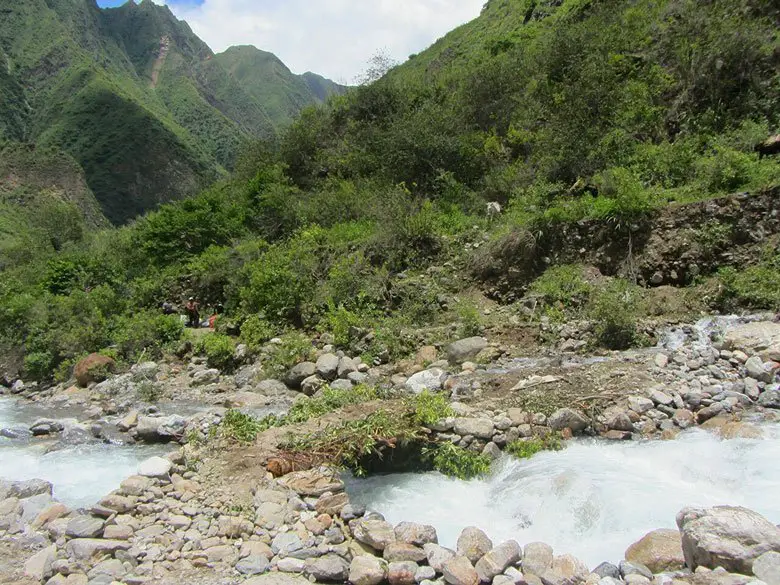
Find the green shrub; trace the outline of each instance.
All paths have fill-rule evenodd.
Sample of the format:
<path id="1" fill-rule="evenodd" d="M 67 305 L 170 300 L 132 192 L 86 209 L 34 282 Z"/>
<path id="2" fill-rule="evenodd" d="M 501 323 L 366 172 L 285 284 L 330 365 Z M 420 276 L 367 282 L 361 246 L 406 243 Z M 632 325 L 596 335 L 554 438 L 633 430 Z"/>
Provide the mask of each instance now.
<path id="1" fill-rule="evenodd" d="M 465 449 L 449 442 L 445 442 L 432 449 L 432 460 L 434 469 L 445 475 L 459 479 L 466 480 L 485 475 L 490 471 L 491 461 L 488 456 Z"/>
<path id="2" fill-rule="evenodd" d="M 330 304 L 326 313 L 323 315 L 318 328 L 322 331 L 328 331 L 333 334 L 336 345 L 340 347 L 348 347 L 352 341 L 350 333 L 353 328 L 360 328 L 364 327 L 368 324 L 366 319 L 355 313 L 349 310 L 342 305 L 336 307 Z"/>
<path id="3" fill-rule="evenodd" d="M 447 396 L 441 393 L 430 392 L 427 389 L 412 398 L 407 399 L 407 406 L 413 414 L 414 420 L 417 424 L 424 426 L 429 426 L 454 415 Z"/>
<path id="4" fill-rule="evenodd" d="M 251 315 L 242 324 L 240 330 L 240 341 L 248 346 L 252 351 L 256 351 L 265 343 L 276 336 L 276 328 L 269 322 L 258 315 Z"/>
<path id="5" fill-rule="evenodd" d="M 310 339 L 302 333 L 296 332 L 292 332 L 281 337 L 281 344 L 273 346 L 270 356 L 264 364 L 264 369 L 268 372 L 269 376 L 276 377 L 282 376 L 292 367 L 299 363 L 312 359 L 314 355 L 314 348 Z"/>
<path id="6" fill-rule="evenodd" d="M 622 279 L 615 279 L 606 285 L 594 290 L 589 307 L 589 316 L 594 322 L 595 333 L 597 342 L 608 349 L 625 349 L 638 344 L 641 340 L 638 331 L 638 322 L 642 313 L 643 305 L 639 288 Z"/>
<path id="7" fill-rule="evenodd" d="M 272 416 L 259 420 L 238 410 L 230 409 L 225 414 L 222 421 L 221 426 L 226 436 L 241 442 L 248 443 L 254 442 L 258 434 L 276 425 L 277 419 Z"/>
<path id="8" fill-rule="evenodd" d="M 657 206 L 658 202 L 653 192 L 645 188 L 641 181 L 631 170 L 619 167 L 606 170 L 593 178 L 598 187 L 599 195 L 593 200 L 590 214 L 596 218 L 605 219 L 623 227 L 628 222 L 633 221 L 650 212 Z"/>
<path id="9" fill-rule="evenodd" d="M 41 381 L 51 377 L 54 361 L 52 355 L 48 352 L 33 352 L 24 356 L 24 376 L 32 380 Z"/>
<path id="10" fill-rule="evenodd" d="M 149 403 L 157 403 L 164 395 L 164 388 L 150 380 L 144 380 L 138 386 L 137 393 L 140 400 Z"/>
<path id="11" fill-rule="evenodd" d="M 470 337 L 479 335 L 482 331 L 482 318 L 478 307 L 473 303 L 462 299 L 456 306 L 456 311 L 459 323 L 459 335 L 462 337 Z"/>
<path id="12" fill-rule="evenodd" d="M 584 267 L 580 265 L 561 265 L 549 268 L 545 273 L 534 281 L 529 288 L 529 293 L 537 295 L 541 297 L 545 305 L 552 307 L 560 306 L 567 307 L 578 307 L 586 302 L 593 287 L 584 279 Z"/>
<path id="13" fill-rule="evenodd" d="M 507 445 L 505 452 L 519 459 L 529 458 L 542 451 L 548 450 L 557 451 L 563 449 L 563 444 L 559 435 L 555 434 L 551 434 L 544 437 L 513 441 Z"/>
<path id="14" fill-rule="evenodd" d="M 284 419 L 285 424 L 294 424 L 318 417 L 348 405 L 371 401 L 379 397 L 374 387 L 359 385 L 349 389 L 333 389 L 328 386 L 324 387 L 319 396 L 306 400 L 302 400 L 294 404 Z"/>
<path id="15" fill-rule="evenodd" d="M 236 344 L 232 337 L 222 334 L 215 333 L 205 335 L 195 344 L 195 351 L 206 356 L 209 367 L 216 368 L 222 370 L 230 370 L 235 364 L 235 350 Z"/>
<path id="16" fill-rule="evenodd" d="M 184 332 L 184 327 L 179 317 L 175 315 L 164 315 L 151 311 L 141 311 L 130 316 L 120 318 L 115 339 L 121 354 L 129 361 L 137 361 L 142 355 L 150 359 L 156 359 L 160 357 L 163 351 L 173 349 L 174 345 L 182 339 Z"/>
<path id="17" fill-rule="evenodd" d="M 780 257 L 776 257 L 773 261 L 766 262 L 739 271 L 731 267 L 721 269 L 717 274 L 721 285 L 717 300 L 718 306 L 724 310 L 735 310 L 739 308 L 780 310 Z"/>

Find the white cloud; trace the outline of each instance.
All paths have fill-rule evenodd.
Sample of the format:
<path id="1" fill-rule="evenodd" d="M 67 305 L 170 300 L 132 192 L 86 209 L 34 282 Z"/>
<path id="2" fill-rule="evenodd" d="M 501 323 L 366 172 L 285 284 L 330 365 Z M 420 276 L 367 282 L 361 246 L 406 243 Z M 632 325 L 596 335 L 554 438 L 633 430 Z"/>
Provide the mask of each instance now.
<path id="1" fill-rule="evenodd" d="M 351 82 L 366 68 L 369 58 L 380 50 L 386 50 L 392 58 L 402 62 L 411 54 L 422 50 L 453 28 L 478 16 L 484 0 L 204 0 L 200 6 L 186 5 L 187 0 L 168 0 L 168 4 L 178 17 L 187 21 L 195 32 L 214 50 L 218 52 L 236 44 L 251 44 L 276 54 L 295 72 L 313 71 L 341 82 Z"/>

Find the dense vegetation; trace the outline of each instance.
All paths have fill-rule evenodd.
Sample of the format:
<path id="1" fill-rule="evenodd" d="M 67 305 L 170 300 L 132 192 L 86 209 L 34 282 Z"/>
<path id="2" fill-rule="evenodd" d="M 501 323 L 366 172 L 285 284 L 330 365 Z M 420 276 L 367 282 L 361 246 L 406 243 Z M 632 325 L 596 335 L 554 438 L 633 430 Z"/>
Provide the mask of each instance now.
<path id="1" fill-rule="evenodd" d="M 404 355 L 416 346 L 406 331 L 460 320 L 463 328 L 445 335 L 480 331 L 480 314 L 467 303 L 452 303 L 453 296 L 469 286 L 463 276 L 469 267 L 477 284 L 496 257 L 521 258 L 534 253 L 528 242 L 566 222 L 589 218 L 605 221 L 618 233 L 664 204 L 709 198 L 739 190 L 757 191 L 780 183 L 780 165 L 775 157 L 760 158 L 753 147 L 778 129 L 780 109 L 779 10 L 761 0 L 695 2 L 684 0 L 569 0 L 562 2 L 490 0 L 479 19 L 460 28 L 377 81 L 330 100 L 328 107 L 307 109 L 275 145 L 245 146 L 232 178 L 221 181 L 194 198 L 168 205 L 124 228 L 98 233 L 20 263 L 8 258 L 0 289 L 0 335 L 7 348 L 24 348 L 24 375 L 43 378 L 66 370 L 82 353 L 103 349 L 127 360 L 175 348 L 183 336 L 178 320 L 160 315 L 160 302 L 196 295 L 204 305 L 225 306 L 220 325 L 258 351 L 270 337 L 296 329 L 330 331 L 338 344 L 378 360 Z M 577 268 L 562 267 L 531 287 L 542 299 L 548 317 L 577 314 L 597 320 L 597 339 L 609 348 L 641 342 L 635 320 L 643 311 L 636 285 L 628 281 L 596 284 L 575 277 Z M 776 250 L 769 249 L 761 262 L 746 271 L 724 270 L 715 307 L 769 307 L 776 304 L 780 266 Z M 288 333 L 285 354 L 269 357 L 278 364 L 291 365 L 307 347 Z M 499 219 L 485 218 L 486 201 L 500 201 L 508 211 Z M 227 356 L 223 339 L 213 355 Z"/>
<path id="2" fill-rule="evenodd" d="M 232 169 L 239 152 L 252 138 L 275 139 L 277 132 L 304 108 L 344 89 L 326 81 L 309 90 L 309 76 L 295 76 L 280 63 L 276 69 L 249 82 L 231 71 L 221 55 L 216 55 L 165 7 L 146 1 L 103 11 L 91 0 L 66 0 L 55 2 L 36 1 L 8 3 L 0 11 L 0 139 L 34 143 L 42 147 L 62 149 L 80 164 L 105 216 L 118 225 L 162 203 L 193 194 Z"/>

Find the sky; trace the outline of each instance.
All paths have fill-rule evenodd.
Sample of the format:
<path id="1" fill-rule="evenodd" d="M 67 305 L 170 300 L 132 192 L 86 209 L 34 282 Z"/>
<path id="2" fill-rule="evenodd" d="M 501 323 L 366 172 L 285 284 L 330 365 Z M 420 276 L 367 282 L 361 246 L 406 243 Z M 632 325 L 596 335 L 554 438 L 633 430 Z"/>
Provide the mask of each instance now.
<path id="1" fill-rule="evenodd" d="M 353 83 L 368 67 L 369 58 L 381 51 L 396 61 L 405 61 L 410 54 L 419 52 L 452 29 L 478 16 L 485 0 L 153 0 L 160 4 L 166 3 L 177 17 L 187 21 L 195 33 L 217 53 L 232 45 L 249 44 L 274 53 L 295 73 L 312 71 L 342 83 Z M 122 5 L 125 0 L 97 0 L 100 7 Z"/>

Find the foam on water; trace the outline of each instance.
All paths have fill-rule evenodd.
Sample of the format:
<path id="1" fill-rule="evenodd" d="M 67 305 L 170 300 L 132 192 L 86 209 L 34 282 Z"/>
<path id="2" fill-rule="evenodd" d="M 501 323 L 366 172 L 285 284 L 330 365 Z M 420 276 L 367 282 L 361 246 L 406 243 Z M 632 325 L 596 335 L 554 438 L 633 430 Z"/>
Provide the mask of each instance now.
<path id="1" fill-rule="evenodd" d="M 459 532 L 470 524 L 484 529 L 496 543 L 512 538 L 523 544 L 533 541 L 547 542 L 560 554 L 572 553 L 593 567 L 605 560 L 616 562 L 623 559 L 626 547 L 652 529 L 675 528 L 675 515 L 686 505 L 743 505 L 758 511 L 777 524 L 780 520 L 780 499 L 775 496 L 780 480 L 780 425 L 764 425 L 765 439 L 723 440 L 699 428 L 682 434 L 677 440 L 613 443 L 591 440 L 576 441 L 559 453 L 542 453 L 524 462 L 506 457 L 497 463 L 489 479 L 468 481 L 451 480 L 437 473 L 391 475 L 347 482 L 351 499 L 383 514 L 392 523 L 414 521 L 435 525 L 442 545 L 454 548 Z"/>
<path id="2" fill-rule="evenodd" d="M 156 446 L 118 446 L 99 443 L 91 443 L 68 447 L 48 453 L 44 452 L 52 443 L 18 441 L 0 437 L 0 478 L 13 480 L 44 479 L 53 483 L 55 498 L 72 507 L 84 507 L 93 505 L 102 497 L 118 487 L 122 480 L 135 473 L 139 463 L 150 456 L 163 454 L 168 448 Z M 0 428 L 26 427 L 29 423 L 30 413 L 7 400 L 0 400 Z"/>

